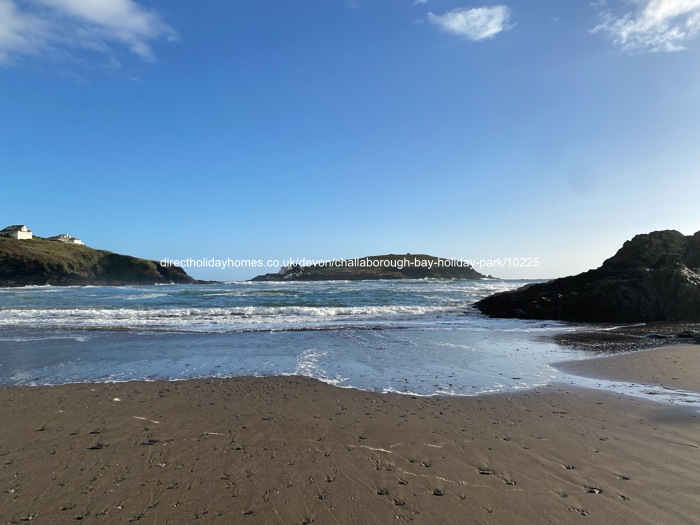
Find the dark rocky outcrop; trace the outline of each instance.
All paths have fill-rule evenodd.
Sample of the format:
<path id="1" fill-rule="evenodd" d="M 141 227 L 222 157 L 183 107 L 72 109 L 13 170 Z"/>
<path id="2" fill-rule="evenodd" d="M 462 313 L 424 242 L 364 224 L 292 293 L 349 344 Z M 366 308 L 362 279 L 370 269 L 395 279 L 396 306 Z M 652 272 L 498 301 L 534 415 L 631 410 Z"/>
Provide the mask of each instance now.
<path id="1" fill-rule="evenodd" d="M 370 280 L 415 279 L 431 278 L 438 279 L 479 279 L 488 277 L 473 269 L 468 263 L 421 254 L 410 254 L 400 255 L 391 254 L 335 261 L 329 264 L 321 264 L 305 266 L 293 266 L 279 273 L 260 275 L 251 280 L 256 281 L 310 281 L 333 280 Z"/>
<path id="2" fill-rule="evenodd" d="M 476 303 L 477 308 L 491 317 L 509 317 L 529 319 L 544 319 L 586 322 L 603 322 L 700 321 L 700 232 L 687 237 L 679 232 L 668 230 L 639 235 L 626 242 L 614 256 L 606 260 L 600 268 L 574 276 L 557 279 L 549 282 L 529 285 L 514 291 L 495 294 Z"/>
<path id="3" fill-rule="evenodd" d="M 118 254 L 103 250 L 97 250 L 84 246 L 70 244 L 39 238 L 28 240 L 17 240 L 0 235 L 0 287 L 35 285 L 141 285 L 167 283 L 186 284 L 197 282 L 180 267 L 163 267 L 157 262 Z"/>

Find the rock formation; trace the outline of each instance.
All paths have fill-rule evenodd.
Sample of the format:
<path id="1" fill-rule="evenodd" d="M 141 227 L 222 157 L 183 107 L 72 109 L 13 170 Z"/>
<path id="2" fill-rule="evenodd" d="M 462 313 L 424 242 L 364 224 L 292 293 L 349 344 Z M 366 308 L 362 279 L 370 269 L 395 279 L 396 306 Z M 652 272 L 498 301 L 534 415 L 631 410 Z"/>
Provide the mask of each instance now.
<path id="1" fill-rule="evenodd" d="M 627 322 L 678 321 L 700 322 L 700 232 L 688 237 L 676 231 L 668 230 L 639 235 L 626 242 L 614 256 L 606 260 L 599 268 L 574 276 L 557 279 L 549 282 L 529 285 L 514 291 L 495 294 L 476 303 L 477 308 L 491 317 L 510 317 L 528 319 L 544 319 L 586 322 Z"/>
<path id="2" fill-rule="evenodd" d="M 69 244 L 35 237 L 30 240 L 20 240 L 0 236 L 0 286 L 53 285 L 141 285 L 163 283 L 189 284 L 197 282 L 180 267 L 163 267 L 157 262 L 118 254 L 103 250 L 96 250 L 85 246 Z"/>
<path id="3" fill-rule="evenodd" d="M 410 254 L 400 255 L 390 254 L 352 259 L 333 261 L 327 264 L 320 264 L 305 266 L 292 266 L 279 273 L 260 275 L 251 280 L 256 281 L 310 281 L 333 280 L 374 280 L 434 278 L 439 279 L 479 279 L 487 277 L 474 270 L 472 266 L 462 261 L 440 258 L 432 256 L 419 254 Z"/>

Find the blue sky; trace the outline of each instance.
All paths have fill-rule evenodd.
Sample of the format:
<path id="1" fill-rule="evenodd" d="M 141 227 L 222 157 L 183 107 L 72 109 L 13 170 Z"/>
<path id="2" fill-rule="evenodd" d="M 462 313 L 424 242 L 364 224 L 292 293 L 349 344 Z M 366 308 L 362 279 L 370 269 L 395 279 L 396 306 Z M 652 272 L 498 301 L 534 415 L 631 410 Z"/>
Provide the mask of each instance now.
<path id="1" fill-rule="evenodd" d="M 675 228 L 688 235 L 700 229 L 698 214 L 700 150 L 700 0 L 653 0 L 581 2 L 554 0 L 477 1 L 335 0 L 220 2 L 113 0 L 0 0 L 0 179 L 3 185 L 0 223 L 26 223 L 37 235 L 73 234 L 91 246 L 148 258 L 326 259 L 409 252 L 469 259 L 539 257 L 539 268 L 507 267 L 486 272 L 503 277 L 550 278 L 596 268 L 633 234 Z M 189 273 L 207 279 L 251 278 L 257 270 L 193 270 Z"/>

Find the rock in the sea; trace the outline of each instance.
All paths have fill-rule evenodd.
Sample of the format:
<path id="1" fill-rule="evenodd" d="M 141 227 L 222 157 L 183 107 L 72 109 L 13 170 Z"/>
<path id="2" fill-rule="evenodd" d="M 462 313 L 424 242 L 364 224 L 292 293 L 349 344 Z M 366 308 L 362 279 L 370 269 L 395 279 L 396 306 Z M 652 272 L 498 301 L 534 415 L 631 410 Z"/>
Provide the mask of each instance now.
<path id="1" fill-rule="evenodd" d="M 306 266 L 294 265 L 284 268 L 281 272 L 256 276 L 251 281 L 290 281 L 383 280 L 406 279 L 466 279 L 475 280 L 489 277 L 478 272 L 469 264 L 462 260 L 455 260 L 420 254 L 407 254 L 403 255 L 389 254 L 342 260 L 335 260 L 328 263 Z"/>
<path id="2" fill-rule="evenodd" d="M 614 256 L 606 260 L 600 268 L 574 276 L 557 279 L 549 282 L 529 285 L 514 291 L 495 294 L 475 304 L 482 312 L 492 317 L 511 317 L 529 319 L 546 319 L 585 322 L 632 322 L 677 321 L 700 322 L 700 232 L 687 237 L 679 232 L 668 230 L 639 235 L 626 242 Z"/>

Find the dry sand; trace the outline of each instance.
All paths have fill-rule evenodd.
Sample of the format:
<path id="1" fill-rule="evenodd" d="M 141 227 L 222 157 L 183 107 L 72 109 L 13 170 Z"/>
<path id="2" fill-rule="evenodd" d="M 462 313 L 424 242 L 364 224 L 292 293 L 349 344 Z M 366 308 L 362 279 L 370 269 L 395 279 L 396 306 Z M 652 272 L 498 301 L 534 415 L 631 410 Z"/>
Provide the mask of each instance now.
<path id="1" fill-rule="evenodd" d="M 228 524 L 387 524 L 391 523 L 456 524 L 482 523 L 688 524 L 700 521 L 700 413 L 604 392 L 556 386 L 524 393 L 466 398 L 416 398 L 336 388 L 309 379 L 290 377 L 87 385 L 0 389 L 0 523 L 61 524 L 65 523 Z M 641 380 L 677 381 L 674 386 L 692 387 L 700 366 L 700 347 L 677 347 L 599 361 L 603 372 Z M 594 362 L 586 362 L 585 373 L 594 373 Z"/>

